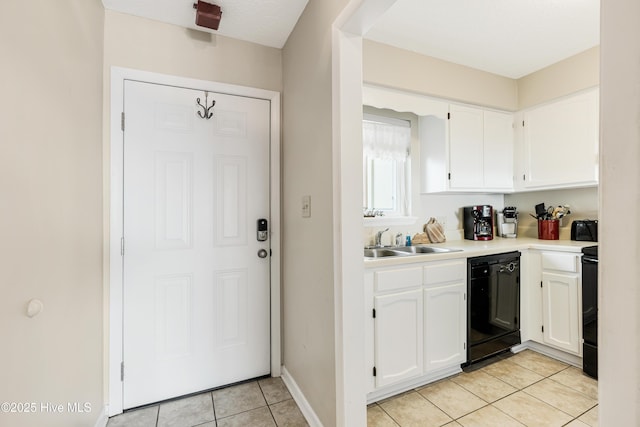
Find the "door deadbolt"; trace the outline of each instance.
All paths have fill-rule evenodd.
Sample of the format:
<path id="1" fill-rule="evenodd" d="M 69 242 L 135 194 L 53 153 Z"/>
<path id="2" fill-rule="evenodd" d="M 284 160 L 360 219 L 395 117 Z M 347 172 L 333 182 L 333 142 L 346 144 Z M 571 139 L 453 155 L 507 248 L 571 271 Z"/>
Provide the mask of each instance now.
<path id="1" fill-rule="evenodd" d="M 257 220 L 257 240 L 260 241 L 266 241 L 268 238 L 268 223 L 266 219 L 262 218 Z"/>

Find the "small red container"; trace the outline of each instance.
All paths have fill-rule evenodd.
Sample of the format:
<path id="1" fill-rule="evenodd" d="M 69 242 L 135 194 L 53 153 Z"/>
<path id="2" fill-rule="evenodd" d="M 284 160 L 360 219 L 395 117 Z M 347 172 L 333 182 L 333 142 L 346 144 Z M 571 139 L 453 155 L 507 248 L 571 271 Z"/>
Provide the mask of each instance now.
<path id="1" fill-rule="evenodd" d="M 545 240 L 559 240 L 559 220 L 555 220 L 538 220 L 538 238 Z"/>

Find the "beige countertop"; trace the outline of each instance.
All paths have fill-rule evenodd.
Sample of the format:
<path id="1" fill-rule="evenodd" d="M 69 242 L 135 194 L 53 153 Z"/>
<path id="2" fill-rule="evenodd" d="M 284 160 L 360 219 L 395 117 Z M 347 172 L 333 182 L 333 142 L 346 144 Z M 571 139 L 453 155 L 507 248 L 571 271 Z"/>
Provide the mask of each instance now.
<path id="1" fill-rule="evenodd" d="M 466 258 L 500 253 L 521 250 L 533 249 L 580 253 L 583 247 L 597 245 L 597 242 L 564 240 L 542 240 L 535 238 L 501 238 L 497 237 L 489 241 L 453 240 L 442 243 L 425 245 L 429 246 L 459 249 L 457 252 L 424 254 L 398 257 L 364 258 L 365 268 L 389 266 L 440 260 Z"/>

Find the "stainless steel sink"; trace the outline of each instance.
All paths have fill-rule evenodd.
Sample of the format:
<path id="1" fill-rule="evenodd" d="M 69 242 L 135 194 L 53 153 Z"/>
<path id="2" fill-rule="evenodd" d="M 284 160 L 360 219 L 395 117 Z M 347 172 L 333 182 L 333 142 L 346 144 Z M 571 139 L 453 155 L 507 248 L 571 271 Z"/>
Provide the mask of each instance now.
<path id="1" fill-rule="evenodd" d="M 458 249 L 454 249 L 441 247 L 425 246 L 410 246 L 406 247 L 397 247 L 392 250 L 410 254 L 420 254 L 437 253 L 441 253 L 458 252 L 462 250 Z"/>
<path id="2" fill-rule="evenodd" d="M 413 255 L 410 253 L 397 251 L 391 248 L 364 248 L 364 256 L 369 258 L 390 257 L 408 256 Z"/>
<path id="3" fill-rule="evenodd" d="M 441 247 L 425 246 L 409 246 L 407 247 L 368 247 L 364 249 L 364 256 L 369 258 L 390 257 L 400 257 L 416 255 L 442 253 L 456 252 L 463 251 L 460 249 L 454 249 Z"/>

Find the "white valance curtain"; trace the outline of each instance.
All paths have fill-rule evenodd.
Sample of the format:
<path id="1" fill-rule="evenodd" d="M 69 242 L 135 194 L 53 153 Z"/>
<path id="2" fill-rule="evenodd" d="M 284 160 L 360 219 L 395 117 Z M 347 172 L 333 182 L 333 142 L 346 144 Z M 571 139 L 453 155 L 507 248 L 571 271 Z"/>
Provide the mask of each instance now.
<path id="1" fill-rule="evenodd" d="M 400 120 L 393 120 L 397 123 L 392 123 L 387 120 L 384 122 L 366 117 L 363 121 L 363 155 L 382 159 L 405 160 L 409 154 L 411 137 L 411 130 L 408 122 Z"/>

